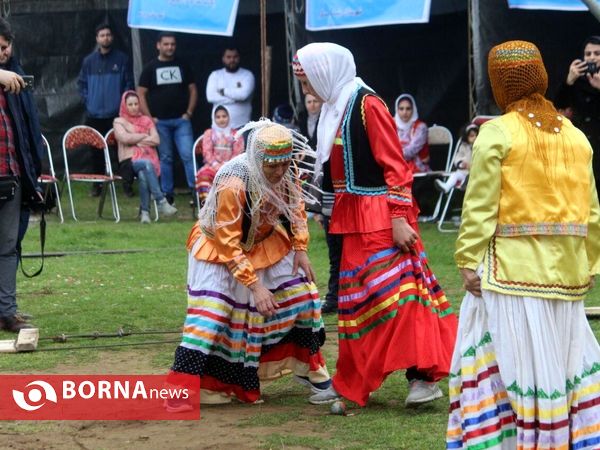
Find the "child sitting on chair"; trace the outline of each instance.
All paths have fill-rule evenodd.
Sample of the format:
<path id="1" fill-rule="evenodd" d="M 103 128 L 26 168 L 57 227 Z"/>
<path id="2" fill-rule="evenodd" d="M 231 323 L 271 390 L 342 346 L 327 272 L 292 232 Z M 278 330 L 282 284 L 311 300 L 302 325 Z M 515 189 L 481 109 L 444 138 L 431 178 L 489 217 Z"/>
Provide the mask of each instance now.
<path id="1" fill-rule="evenodd" d="M 472 148 L 479 131 L 479 127 L 474 124 L 470 124 L 465 127 L 461 137 L 461 141 L 454 159 L 453 166 L 457 169 L 451 173 L 445 182 L 439 179 L 435 180 L 436 188 L 446 193 L 448 193 L 453 187 L 460 188 L 466 185 L 466 181 L 468 177 L 472 156 Z"/>
<path id="2" fill-rule="evenodd" d="M 204 201 L 212 185 L 216 173 L 223 164 L 244 151 L 244 141 L 243 136 L 236 140 L 234 138 L 236 130 L 229 126 L 230 120 L 230 116 L 228 111 L 225 106 L 220 105 L 214 108 L 212 126 L 204 132 L 202 140 L 202 151 L 204 164 L 198 171 L 196 175 L 196 188 L 201 203 Z"/>

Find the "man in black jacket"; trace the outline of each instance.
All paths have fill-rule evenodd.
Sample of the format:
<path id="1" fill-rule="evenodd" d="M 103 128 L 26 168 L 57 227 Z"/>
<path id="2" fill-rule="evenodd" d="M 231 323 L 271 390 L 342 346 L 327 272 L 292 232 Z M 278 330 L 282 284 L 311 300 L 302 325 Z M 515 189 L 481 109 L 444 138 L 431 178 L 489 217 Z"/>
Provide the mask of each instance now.
<path id="1" fill-rule="evenodd" d="M 573 112 L 572 120 L 574 125 L 584 132 L 593 148 L 593 170 L 596 181 L 596 188 L 600 193 L 600 70 L 600 36 L 590 36 L 583 42 L 583 59 L 576 59 L 571 63 L 567 77 L 560 89 L 555 102 L 556 106 L 560 108 L 572 108 Z"/>
<path id="2" fill-rule="evenodd" d="M 31 327 L 17 314 L 16 295 L 16 274 L 18 266 L 18 245 L 25 232 L 30 205 L 40 202 L 43 198 L 37 179 L 40 174 L 43 147 L 37 111 L 31 91 L 24 89 L 23 70 L 12 56 L 13 33 L 8 22 L 0 17 L 0 184 L 5 187 L 3 198 L 0 202 L 0 329 L 17 332 L 21 329 Z M 20 222 L 25 225 L 19 229 Z M 5 189 L 13 185 L 13 189 Z"/>

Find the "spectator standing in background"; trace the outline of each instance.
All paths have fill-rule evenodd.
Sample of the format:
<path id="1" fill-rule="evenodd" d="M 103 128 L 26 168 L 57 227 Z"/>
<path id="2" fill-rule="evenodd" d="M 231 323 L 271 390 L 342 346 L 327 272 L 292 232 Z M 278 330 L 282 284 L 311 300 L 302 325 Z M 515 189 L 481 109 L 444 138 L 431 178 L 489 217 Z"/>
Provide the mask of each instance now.
<path id="1" fill-rule="evenodd" d="M 113 121 L 119 114 L 119 108 L 122 94 L 126 91 L 134 88 L 134 83 L 128 56 L 121 51 L 113 48 L 113 37 L 111 25 L 104 23 L 96 27 L 96 37 L 97 49 L 85 57 L 79 74 L 78 83 L 79 93 L 85 105 L 86 111 L 85 125 L 92 127 L 98 131 L 104 136 L 112 127 Z M 103 155 L 98 151 L 98 156 L 92 163 L 94 172 L 104 172 L 104 167 Z M 99 183 L 93 185 L 91 195 L 98 196 L 103 185 Z M 124 183 L 125 192 L 129 196 L 133 195 L 131 183 Z"/>
<path id="2" fill-rule="evenodd" d="M 584 132 L 593 149 L 593 170 L 596 182 L 596 189 L 598 193 L 598 179 L 600 179 L 600 74 L 598 70 L 600 66 L 600 36 L 590 36 L 583 42 L 583 59 L 576 59 L 571 63 L 567 77 L 560 90 L 556 100 L 557 106 L 565 110 L 566 116 L 572 111 L 573 124 Z"/>
<path id="3" fill-rule="evenodd" d="M 213 105 L 213 110 L 219 105 L 226 106 L 230 114 L 230 126 L 236 129 L 241 127 L 250 121 L 252 113 L 252 96 L 254 91 L 255 83 L 254 75 L 248 70 L 240 67 L 240 54 L 238 48 L 233 47 L 225 49 L 222 58 L 223 68 L 212 72 L 208 79 L 206 89 L 206 95 L 207 101 Z"/>
<path id="4" fill-rule="evenodd" d="M 187 184 L 193 197 L 195 176 L 193 165 L 193 132 L 191 124 L 191 119 L 197 103 L 197 91 L 192 70 L 188 64 L 175 56 L 176 46 L 176 39 L 174 34 L 166 32 L 160 32 L 156 45 L 158 52 L 158 57 L 145 66 L 141 74 L 137 91 L 139 96 L 141 110 L 143 114 L 152 117 L 156 125 L 160 138 L 159 151 L 161 174 L 161 186 L 169 203 L 174 204 L 173 143 L 176 147 L 184 167 Z"/>
<path id="5" fill-rule="evenodd" d="M 328 288 L 324 303 L 322 307 L 322 313 L 326 314 L 337 312 L 338 304 L 338 292 L 339 276 L 342 246 L 342 235 L 329 233 L 329 224 L 334 201 L 334 194 L 332 191 L 324 190 L 322 196 L 320 208 L 320 214 L 315 215 L 315 220 L 320 221 L 325 232 L 328 249 L 329 265 L 329 271 Z M 317 149 L 317 130 L 322 104 L 316 97 L 310 94 L 306 94 L 304 102 L 306 110 L 300 114 L 299 123 L 302 134 L 308 138 L 308 144 L 312 149 Z"/>

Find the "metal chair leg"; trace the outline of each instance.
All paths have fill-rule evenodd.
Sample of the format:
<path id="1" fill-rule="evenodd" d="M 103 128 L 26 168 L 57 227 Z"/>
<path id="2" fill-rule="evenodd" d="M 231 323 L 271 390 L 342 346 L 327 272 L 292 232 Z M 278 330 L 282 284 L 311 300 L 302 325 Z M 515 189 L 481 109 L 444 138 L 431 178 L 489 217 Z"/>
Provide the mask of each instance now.
<path id="1" fill-rule="evenodd" d="M 57 212 L 60 219 L 60 224 L 64 223 L 64 217 L 61 204 L 61 200 L 58 185 L 58 183 L 53 183 L 54 191 L 55 191 L 56 199 Z"/>
<path id="2" fill-rule="evenodd" d="M 101 191 L 97 212 L 97 217 L 102 219 L 102 215 L 107 191 L 107 183 L 103 181 L 102 186 L 102 193 Z"/>
<path id="3" fill-rule="evenodd" d="M 75 213 L 73 197 L 72 192 L 72 190 L 69 178 L 67 177 L 66 179 L 68 192 L 69 196 L 70 204 L 71 209 L 73 218 L 75 221 L 79 221 L 78 220 Z"/>
<path id="4" fill-rule="evenodd" d="M 456 232 L 457 230 L 453 228 L 454 229 L 447 229 L 443 228 L 443 226 L 448 209 L 455 189 L 453 187 L 448 194 L 446 202 L 437 227 L 440 232 Z"/>

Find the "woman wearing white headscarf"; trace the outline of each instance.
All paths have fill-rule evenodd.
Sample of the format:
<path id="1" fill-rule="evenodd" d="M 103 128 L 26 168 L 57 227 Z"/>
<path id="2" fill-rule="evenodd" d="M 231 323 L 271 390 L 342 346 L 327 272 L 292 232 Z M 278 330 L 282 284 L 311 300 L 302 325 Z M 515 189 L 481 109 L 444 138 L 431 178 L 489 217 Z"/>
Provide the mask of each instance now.
<path id="1" fill-rule="evenodd" d="M 383 101 L 358 78 L 352 54 L 346 48 L 330 43 L 313 43 L 300 49 L 293 61 L 294 71 L 304 90 L 324 102 L 318 126 L 316 174 L 322 166 L 324 175 L 323 190 L 333 189 L 335 196 L 329 232 L 342 235 L 343 243 L 338 299 L 339 356 L 333 386 L 340 395 L 363 406 L 388 375 L 397 370 L 406 369 L 411 388 L 406 404 L 424 403 L 443 396 L 436 382 L 448 374 L 457 321 L 443 292 L 428 265 L 416 223 L 417 209 L 411 197 L 412 173 L 404 159 L 393 119 Z M 317 394 L 310 398 L 312 403 L 324 403 L 333 400 L 325 394 Z"/>
<path id="2" fill-rule="evenodd" d="M 230 116 L 229 111 L 224 105 L 220 105 L 214 108 L 211 128 L 206 130 L 203 135 L 202 144 L 203 165 L 198 171 L 196 175 L 196 189 L 201 203 L 205 201 L 215 176 L 217 172 L 224 163 L 243 152 L 244 148 L 244 140 L 242 136 L 236 139 L 236 130 L 230 126 Z"/>
<path id="3" fill-rule="evenodd" d="M 413 173 L 426 172 L 431 171 L 428 165 L 429 161 L 428 130 L 426 123 L 419 119 L 417 106 L 414 98 L 411 94 L 403 93 L 395 100 L 395 114 L 394 118 L 396 125 L 399 138 L 402 145 L 403 155 Z"/>

